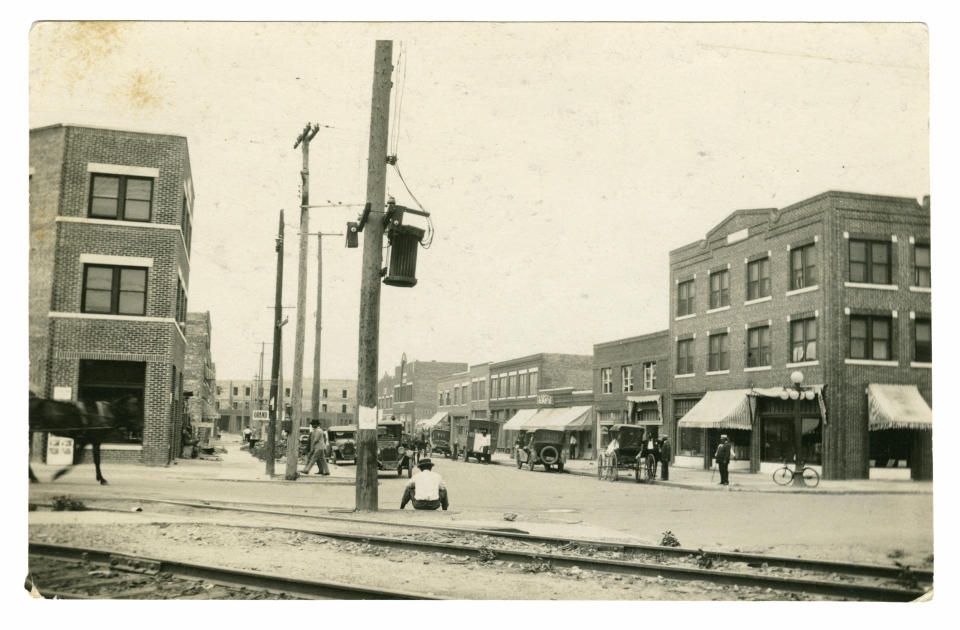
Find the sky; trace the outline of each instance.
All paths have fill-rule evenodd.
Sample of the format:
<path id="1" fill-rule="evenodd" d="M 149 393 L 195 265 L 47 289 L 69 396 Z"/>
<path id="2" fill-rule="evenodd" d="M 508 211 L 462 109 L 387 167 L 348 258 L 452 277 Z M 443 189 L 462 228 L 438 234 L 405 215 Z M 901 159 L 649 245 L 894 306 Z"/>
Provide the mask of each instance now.
<path id="1" fill-rule="evenodd" d="M 29 37 L 29 127 L 63 122 L 187 136 L 196 194 L 188 310 L 211 312 L 217 378 L 251 379 L 258 370 L 261 341 L 271 342 L 278 212 L 285 208 L 284 305 L 296 305 L 300 151 L 292 146 L 307 121 L 322 125 L 310 148 L 310 203 L 350 206 L 310 209 L 310 232 L 341 232 L 365 201 L 374 41 L 387 38 L 395 42 L 390 151 L 414 196 L 430 214 L 436 234 L 431 248 L 419 250 L 416 288 L 382 287 L 379 373 L 393 369 L 404 352 L 409 360 L 498 361 L 539 352 L 592 353 L 593 344 L 668 328 L 668 251 L 695 241 L 736 209 L 787 206 L 830 189 L 918 198 L 930 193 L 928 31 L 922 24 L 418 23 L 35 23 Z M 322 378 L 356 378 L 361 249 L 345 249 L 342 235 L 323 238 Z M 312 374 L 317 284 L 317 237 L 312 236 L 308 256 L 305 376 Z M 284 332 L 284 375 L 293 375 L 294 309 Z M 386 187 L 400 205 L 417 206 L 392 169 Z"/>

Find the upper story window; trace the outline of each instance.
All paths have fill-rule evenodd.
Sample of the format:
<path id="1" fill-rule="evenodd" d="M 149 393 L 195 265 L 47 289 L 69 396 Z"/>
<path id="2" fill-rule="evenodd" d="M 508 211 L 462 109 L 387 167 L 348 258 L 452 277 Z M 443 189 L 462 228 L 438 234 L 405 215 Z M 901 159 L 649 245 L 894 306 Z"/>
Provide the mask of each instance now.
<path id="1" fill-rule="evenodd" d="M 529 375 L 529 395 L 535 395 L 539 392 L 538 385 L 538 372 L 530 372 Z"/>
<path id="2" fill-rule="evenodd" d="M 142 268 L 98 265 L 86 264 L 84 268 L 83 290 L 81 312 L 126 315 L 145 315 L 145 303 L 147 280 L 147 268 Z"/>
<path id="3" fill-rule="evenodd" d="M 771 293 L 769 258 L 763 258 L 748 263 L 747 268 L 747 301 L 769 296 Z"/>
<path id="4" fill-rule="evenodd" d="M 621 366 L 621 374 L 622 392 L 630 392 L 634 391 L 633 378 L 633 365 Z"/>
<path id="5" fill-rule="evenodd" d="M 346 413 L 347 411 L 347 406 L 346 404 L 342 404 L 341 407 L 341 413 Z"/>
<path id="6" fill-rule="evenodd" d="M 322 397 L 326 399 L 327 397 L 328 399 L 328 391 L 327 389 L 323 389 L 322 392 Z"/>
<path id="7" fill-rule="evenodd" d="M 89 216 L 93 218 L 113 219 L 130 221 L 149 222 L 151 218 L 153 180 L 149 178 L 115 175 L 94 174 L 92 177 L 89 206 Z"/>
<path id="8" fill-rule="evenodd" d="M 694 303 L 695 293 L 694 280 L 680 282 L 677 286 L 677 316 L 683 316 L 694 313 Z"/>
<path id="9" fill-rule="evenodd" d="M 486 381 L 481 380 L 477 382 L 478 388 L 478 392 L 477 399 L 482 400 L 486 399 L 486 393 L 485 389 Z"/>
<path id="10" fill-rule="evenodd" d="M 449 390 L 447 392 L 446 390 L 446 395 L 445 399 L 446 405 L 450 405 L 451 403 L 451 394 Z"/>
<path id="11" fill-rule="evenodd" d="M 888 360 L 892 359 L 892 318 L 888 316 L 858 315 L 850 315 L 850 358 L 859 359 Z"/>
<path id="12" fill-rule="evenodd" d="M 348 396 L 348 391 L 347 389 L 343 389 L 342 391 L 341 398 L 346 399 Z"/>
<path id="13" fill-rule="evenodd" d="M 849 278 L 851 282 L 856 282 L 876 284 L 891 284 L 891 243 L 887 241 L 874 241 L 849 239 Z"/>
<path id="14" fill-rule="evenodd" d="M 798 319 L 790 322 L 791 340 L 791 362 L 797 362 L 812 361 L 817 360 L 817 322 L 815 318 L 812 317 L 808 318 Z"/>
<path id="15" fill-rule="evenodd" d="M 518 375 L 518 389 L 517 396 L 525 396 L 529 394 L 529 378 L 527 373 L 522 373 Z"/>
<path id="16" fill-rule="evenodd" d="M 192 220 L 190 214 L 190 210 L 186 193 L 184 193 L 182 206 L 181 223 L 181 228 L 188 253 L 190 250 L 192 231 Z"/>
<path id="17" fill-rule="evenodd" d="M 187 295 L 182 284 L 178 277 L 177 284 L 177 297 L 175 318 L 177 322 L 185 327 L 187 314 Z"/>
<path id="18" fill-rule="evenodd" d="M 499 377 L 499 388 L 500 398 L 506 398 L 510 395 L 508 387 L 508 376 L 502 373 Z"/>
<path id="19" fill-rule="evenodd" d="M 291 388 L 287 387 L 289 388 L 285 388 L 284 393 L 285 397 L 290 397 L 291 395 Z"/>
<path id="20" fill-rule="evenodd" d="M 919 287 L 931 287 L 931 271 L 930 248 L 929 244 L 918 244 L 914 245 L 914 286 Z"/>
<path id="21" fill-rule="evenodd" d="M 217 396 L 219 396 L 223 393 L 222 392 L 221 386 L 217 385 L 216 388 L 216 392 Z"/>
<path id="22" fill-rule="evenodd" d="M 800 289 L 816 285 L 817 283 L 817 255 L 815 242 L 801 247 L 793 248 L 790 252 L 790 290 Z"/>
<path id="23" fill-rule="evenodd" d="M 233 396 L 237 396 L 238 394 L 238 387 L 236 386 L 235 385 L 232 389 Z"/>
<path id="24" fill-rule="evenodd" d="M 713 309 L 729 305 L 729 277 L 730 275 L 728 269 L 710 274 L 710 308 Z"/>
<path id="25" fill-rule="evenodd" d="M 499 398 L 498 378 L 491 376 L 490 379 L 490 398 L 493 399 Z"/>
<path id="26" fill-rule="evenodd" d="M 676 374 L 690 374 L 694 373 L 694 359 L 693 355 L 694 345 L 694 339 L 686 339 L 677 341 L 677 361 Z"/>
<path id="27" fill-rule="evenodd" d="M 442 391 L 438 393 L 438 405 L 442 406 L 444 403 L 444 395 Z"/>
<path id="28" fill-rule="evenodd" d="M 770 332 L 770 326 L 758 326 L 747 330 L 747 345 L 748 349 L 747 358 L 747 367 L 771 366 Z"/>
<path id="29" fill-rule="evenodd" d="M 727 332 L 710 335 L 709 340 L 709 364 L 708 371 L 721 371 L 729 369 L 729 356 L 727 346 L 728 336 Z"/>
<path id="30" fill-rule="evenodd" d="M 321 410 L 324 414 L 325 413 L 328 411 L 327 404 L 325 403 L 321 405 Z"/>
<path id="31" fill-rule="evenodd" d="M 914 360 L 918 362 L 932 362 L 932 351 L 931 320 L 928 318 L 917 318 L 914 322 Z"/>
<path id="32" fill-rule="evenodd" d="M 508 387 L 507 396 L 511 397 L 515 397 L 518 395 L 517 386 L 517 375 L 513 374 L 508 377 Z"/>
<path id="33" fill-rule="evenodd" d="M 605 368 L 601 368 L 600 372 L 601 390 L 602 393 L 612 393 L 612 368 L 607 367 Z"/>
<path id="34" fill-rule="evenodd" d="M 656 390 L 656 362 L 647 362 L 643 364 L 643 386 L 645 390 Z"/>
<path id="35" fill-rule="evenodd" d="M 245 397 L 249 397 L 251 393 L 251 388 L 248 386 L 244 388 L 244 395 Z"/>

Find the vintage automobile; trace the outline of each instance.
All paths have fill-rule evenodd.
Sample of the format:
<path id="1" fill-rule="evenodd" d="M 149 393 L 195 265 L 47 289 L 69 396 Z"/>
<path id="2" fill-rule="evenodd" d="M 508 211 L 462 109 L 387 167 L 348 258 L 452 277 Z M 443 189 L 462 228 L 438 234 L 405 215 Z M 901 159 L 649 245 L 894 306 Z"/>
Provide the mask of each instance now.
<path id="1" fill-rule="evenodd" d="M 412 477 L 412 471 L 415 453 L 404 440 L 403 423 L 395 421 L 383 421 L 377 424 L 377 454 L 378 470 L 383 471 L 396 471 L 398 477 L 402 476 L 403 468 L 407 469 L 408 477 Z"/>
<path id="2" fill-rule="evenodd" d="M 353 425 L 342 425 L 340 426 L 332 426 L 327 430 L 328 440 L 328 450 L 329 456 L 333 458 L 334 463 L 341 461 L 356 461 L 356 427 Z"/>
<path id="3" fill-rule="evenodd" d="M 431 453 L 440 453 L 449 458 L 452 456 L 452 449 L 450 443 L 450 431 L 443 429 L 433 429 L 430 433 Z"/>
<path id="4" fill-rule="evenodd" d="M 536 429 L 532 431 L 525 431 L 520 433 L 520 444 L 516 454 L 516 461 L 518 469 L 526 463 L 532 472 L 537 464 L 543 465 L 545 470 L 550 470 L 554 466 L 558 472 L 563 472 L 566 459 L 566 452 L 564 448 L 564 431 L 545 429 Z"/>
<path id="5" fill-rule="evenodd" d="M 465 463 L 472 457 L 476 458 L 478 462 L 485 461 L 490 463 L 492 454 L 496 450 L 497 444 L 499 424 L 493 421 L 462 418 L 464 419 L 454 419 L 454 426 L 459 428 L 457 434 L 453 441 L 454 459 L 462 457 Z M 474 450 L 476 436 L 480 434 L 481 429 L 486 429 L 490 438 L 490 445 L 489 452 L 485 454 Z"/>
<path id="6" fill-rule="evenodd" d="M 627 470 L 632 471 L 636 482 L 652 483 L 656 474 L 657 460 L 655 446 L 656 442 L 651 432 L 642 426 L 623 424 L 611 425 L 609 430 L 612 436 L 616 436 L 620 447 L 611 454 L 601 451 L 598 464 L 598 475 L 600 480 L 607 479 L 615 482 L 619 477 L 619 470 Z"/>
<path id="7" fill-rule="evenodd" d="M 300 456 L 304 456 L 308 454 L 310 450 L 310 436 L 312 429 L 309 427 L 300 427 L 299 432 L 299 452 Z"/>

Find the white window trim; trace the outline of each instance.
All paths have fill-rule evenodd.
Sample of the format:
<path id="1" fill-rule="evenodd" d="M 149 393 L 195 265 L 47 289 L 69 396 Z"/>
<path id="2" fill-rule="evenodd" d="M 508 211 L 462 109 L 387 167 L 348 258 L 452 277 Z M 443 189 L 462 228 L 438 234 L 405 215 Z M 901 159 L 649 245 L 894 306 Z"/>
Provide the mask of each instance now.
<path id="1" fill-rule="evenodd" d="M 754 372 L 767 371 L 772 369 L 772 365 L 766 365 L 764 366 L 746 367 L 742 370 L 745 372 Z"/>
<path id="2" fill-rule="evenodd" d="M 859 359 L 845 358 L 844 363 L 850 365 L 863 365 L 872 366 L 895 367 L 899 367 L 899 362 L 896 360 L 883 360 Z"/>
<path id="3" fill-rule="evenodd" d="M 790 290 L 785 293 L 786 296 L 790 296 L 810 292 L 815 291 L 819 289 L 819 284 L 818 284 L 798 289 Z"/>
<path id="4" fill-rule="evenodd" d="M 730 372 L 729 368 L 725 370 L 713 371 L 709 371 L 705 373 L 707 377 L 708 376 L 725 375 L 730 373 Z"/>
<path id="5" fill-rule="evenodd" d="M 926 362 L 920 362 L 910 361 L 910 367 L 913 368 L 928 369 L 932 369 L 932 363 Z"/>
<path id="6" fill-rule="evenodd" d="M 81 253 L 79 259 L 81 264 L 94 264 L 116 266 L 122 266 L 148 268 L 152 268 L 154 260 L 153 258 L 125 256 L 105 255 L 85 253 Z"/>
<path id="7" fill-rule="evenodd" d="M 898 285 L 864 283 L 844 281 L 844 286 L 850 288 L 856 288 L 880 290 L 893 291 L 899 290 Z"/>
<path id="8" fill-rule="evenodd" d="M 809 360 L 811 361 L 791 362 L 785 363 L 785 367 L 788 368 L 819 366 L 819 360 Z"/>
<path id="9" fill-rule="evenodd" d="M 87 163 L 87 172 L 95 174 L 116 175 L 122 175 L 140 177 L 159 178 L 160 172 L 158 168 L 148 167 L 140 167 L 125 165 L 121 165 L 97 163 Z"/>
<path id="10" fill-rule="evenodd" d="M 931 287 L 926 287 L 910 286 L 909 291 L 917 293 L 922 293 L 931 294 Z"/>
<path id="11" fill-rule="evenodd" d="M 729 305 L 725 305 L 727 306 L 723 306 L 712 309 L 707 310 L 706 313 L 708 314 L 720 312 L 725 311 L 730 309 L 732 307 Z"/>
<path id="12" fill-rule="evenodd" d="M 692 313 L 683 316 L 679 316 L 675 318 L 675 321 L 679 321 L 696 317 L 697 313 Z"/>
<path id="13" fill-rule="evenodd" d="M 744 304 L 746 306 L 760 303 L 770 301 L 772 300 L 772 295 L 766 296 L 745 301 Z"/>
<path id="14" fill-rule="evenodd" d="M 697 373 L 688 373 L 684 374 L 675 374 L 674 377 L 678 379 L 683 378 L 690 378 L 694 377 Z"/>

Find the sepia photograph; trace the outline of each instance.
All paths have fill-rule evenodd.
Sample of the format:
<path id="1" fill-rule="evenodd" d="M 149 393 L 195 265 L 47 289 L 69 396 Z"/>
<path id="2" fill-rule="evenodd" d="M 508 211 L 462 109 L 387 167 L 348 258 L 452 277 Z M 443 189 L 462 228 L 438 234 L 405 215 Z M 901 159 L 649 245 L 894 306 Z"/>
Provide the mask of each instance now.
<path id="1" fill-rule="evenodd" d="M 934 562 L 931 156 L 930 28 L 923 22 L 49 21 L 29 25 L 29 252 L 23 280 L 28 283 L 29 443 L 16 449 L 29 464 L 25 534 L 15 536 L 23 599 L 118 600 L 387 600 L 657 602 L 921 602 L 933 600 Z"/>

